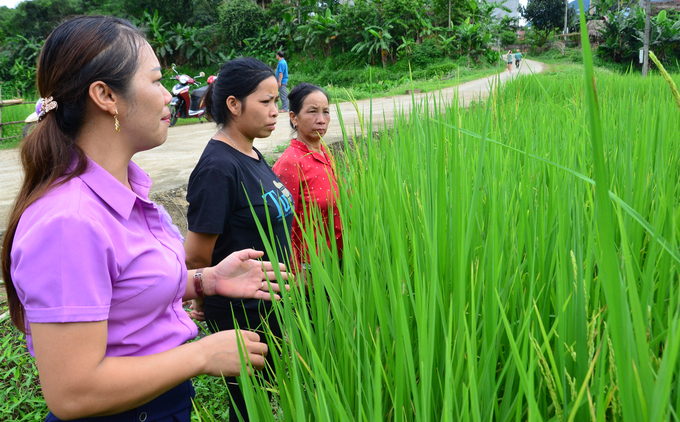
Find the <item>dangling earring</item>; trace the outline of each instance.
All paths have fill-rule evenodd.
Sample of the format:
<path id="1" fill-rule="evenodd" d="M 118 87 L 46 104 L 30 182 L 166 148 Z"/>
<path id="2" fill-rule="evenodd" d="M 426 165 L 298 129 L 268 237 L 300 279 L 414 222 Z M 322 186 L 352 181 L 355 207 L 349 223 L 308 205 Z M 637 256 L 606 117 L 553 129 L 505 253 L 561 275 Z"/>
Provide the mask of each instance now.
<path id="1" fill-rule="evenodd" d="M 117 118 L 118 114 L 118 113 L 117 109 L 115 112 L 114 119 L 114 125 L 116 132 L 120 132 L 121 129 L 120 124 Z"/>

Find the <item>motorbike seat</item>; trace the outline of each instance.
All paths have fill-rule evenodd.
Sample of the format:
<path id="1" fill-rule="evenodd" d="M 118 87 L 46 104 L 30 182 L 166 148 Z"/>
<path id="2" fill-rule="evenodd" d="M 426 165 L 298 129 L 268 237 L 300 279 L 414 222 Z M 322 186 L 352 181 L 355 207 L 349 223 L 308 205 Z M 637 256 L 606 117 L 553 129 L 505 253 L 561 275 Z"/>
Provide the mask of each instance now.
<path id="1" fill-rule="evenodd" d="M 200 109 L 199 105 L 203 97 L 209 86 L 204 86 L 196 89 L 191 92 L 191 98 L 190 111 L 197 111 Z"/>

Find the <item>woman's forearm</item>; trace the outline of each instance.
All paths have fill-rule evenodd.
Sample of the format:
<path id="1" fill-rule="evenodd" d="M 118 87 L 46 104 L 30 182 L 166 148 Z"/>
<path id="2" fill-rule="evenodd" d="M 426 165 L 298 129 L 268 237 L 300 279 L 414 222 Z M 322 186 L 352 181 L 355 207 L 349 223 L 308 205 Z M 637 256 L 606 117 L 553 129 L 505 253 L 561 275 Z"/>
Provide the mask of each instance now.
<path id="1" fill-rule="evenodd" d="M 258 334 L 247 331 L 223 331 L 194 342 L 185 344 L 160 353 L 145 356 L 125 357 L 106 357 L 107 339 L 107 320 L 96 322 L 31 324 L 34 348 L 42 388 L 48 408 L 60 419 L 67 420 L 90 416 L 100 416 L 114 414 L 132 409 L 148 402 L 185 381 L 200 374 L 232 376 L 240 373 L 242 356 L 256 368 L 263 368 L 267 345 L 259 342 Z M 243 352 L 238 351 L 241 342 Z"/>
<path id="2" fill-rule="evenodd" d="M 87 416 L 116 414 L 134 408 L 150 401 L 184 381 L 205 372 L 205 358 L 199 343 L 189 343 L 162 353 L 138 357 L 105 357 L 106 345 L 106 321 L 97 322 L 56 324 L 31 324 L 37 364 L 43 391 L 48 407 L 60 419 L 69 420 Z"/>

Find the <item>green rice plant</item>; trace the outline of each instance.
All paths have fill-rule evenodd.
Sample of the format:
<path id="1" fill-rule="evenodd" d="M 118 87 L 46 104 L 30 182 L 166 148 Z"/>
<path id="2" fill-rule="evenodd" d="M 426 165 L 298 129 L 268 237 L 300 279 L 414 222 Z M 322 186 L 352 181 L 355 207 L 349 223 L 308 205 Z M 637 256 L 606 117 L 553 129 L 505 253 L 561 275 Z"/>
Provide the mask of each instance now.
<path id="1" fill-rule="evenodd" d="M 664 67 L 660 62 L 654 53 L 651 50 L 649 53 L 649 57 L 655 64 L 658 68 L 662 75 L 669 85 L 676 103 L 676 104 L 680 110 L 680 93 L 677 88 L 671 77 Z"/>
<path id="2" fill-rule="evenodd" d="M 35 109 L 35 104 L 23 104 L 19 105 L 7 106 L 2 107 L 2 122 L 6 123 L 25 120 Z M 0 142 L 0 149 L 6 149 L 13 148 L 21 142 L 22 138 L 22 131 L 24 127 L 24 123 L 2 126 L 2 138 L 12 138 Z"/>
<path id="3" fill-rule="evenodd" d="M 680 266 L 680 142 L 676 135 L 680 117 L 670 105 L 673 95 L 660 75 L 643 78 L 593 71 L 591 57 L 584 56 L 585 76 L 570 74 L 560 78 L 540 75 L 510 81 L 486 100 L 461 110 L 457 100 L 417 103 L 411 113 L 398 112 L 393 126 L 367 135 L 356 149 L 345 136 L 345 155 L 338 168 L 341 183 L 339 207 L 344 226 L 342 256 L 322 243 L 312 255 L 309 289 L 295 288 L 274 309 L 285 332 L 283 339 L 272 339 L 275 380 L 269 386 L 248 378 L 255 397 L 265 388 L 273 392 L 283 420 L 499 421 L 604 420 L 641 421 L 677 420 L 680 401 L 678 378 Z M 268 400 L 253 400 L 250 410 L 262 420 L 275 420 Z M 329 229 L 318 224 L 304 235 L 311 244 Z M 321 219 L 309 209 L 310 223 Z"/>

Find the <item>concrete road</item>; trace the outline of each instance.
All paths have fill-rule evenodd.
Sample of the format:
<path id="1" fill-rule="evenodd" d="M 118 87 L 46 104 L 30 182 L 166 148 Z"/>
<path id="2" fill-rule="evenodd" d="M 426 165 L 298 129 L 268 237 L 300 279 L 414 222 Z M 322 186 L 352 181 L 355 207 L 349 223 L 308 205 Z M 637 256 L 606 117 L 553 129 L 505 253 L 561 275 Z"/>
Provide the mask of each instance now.
<path id="1" fill-rule="evenodd" d="M 165 144 L 155 149 L 137 154 L 133 159 L 137 164 L 149 174 L 154 182 L 152 193 L 172 189 L 186 183 L 207 142 L 216 131 L 215 125 L 211 123 L 204 123 L 170 128 Z M 18 148 L 10 150 L 0 150 L 0 235 L 4 232 L 7 222 L 7 215 L 20 186 L 22 174 Z M 484 98 L 488 93 L 494 76 L 473 81 L 427 94 L 430 100 L 442 98 L 447 102 L 452 100 L 457 89 L 461 105 L 467 104 L 474 99 Z M 373 121 L 375 129 L 384 126 L 385 119 L 390 124 L 393 120 L 395 110 L 409 111 L 413 100 L 410 94 L 397 96 L 373 99 Z M 274 147 L 290 140 L 291 132 L 288 115 L 280 114 L 278 118 L 276 129 L 268 139 L 255 139 L 255 146 L 265 155 L 272 154 Z M 518 71 L 514 69 L 512 73 L 505 71 L 500 74 L 501 83 L 516 76 L 542 72 L 545 68 L 545 64 L 525 59 Z M 354 107 L 351 103 L 340 103 L 339 108 L 349 134 L 353 134 L 355 127 L 359 134 L 358 117 Z M 342 132 L 337 115 L 338 110 L 333 104 L 331 123 L 325 139 L 328 144 L 342 139 Z M 369 121 L 370 100 L 360 100 L 358 105 L 364 117 L 365 123 Z M 424 99 L 426 94 L 416 94 L 414 99 L 418 102 Z"/>

